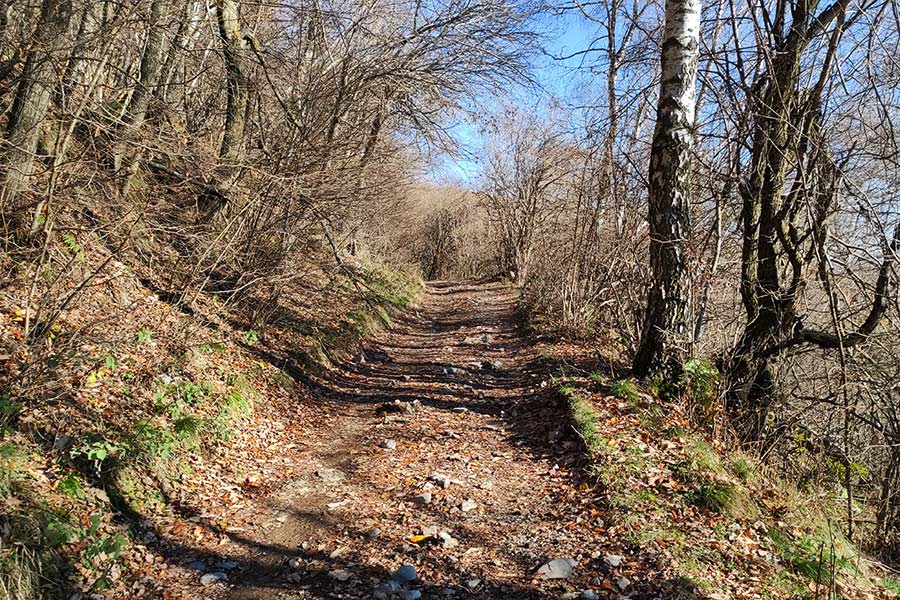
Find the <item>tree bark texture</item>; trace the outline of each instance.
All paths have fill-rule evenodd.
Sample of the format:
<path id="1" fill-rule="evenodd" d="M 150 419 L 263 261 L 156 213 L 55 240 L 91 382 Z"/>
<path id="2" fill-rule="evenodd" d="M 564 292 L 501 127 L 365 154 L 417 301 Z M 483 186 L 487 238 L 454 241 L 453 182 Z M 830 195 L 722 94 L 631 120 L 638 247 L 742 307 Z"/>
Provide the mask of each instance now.
<path id="1" fill-rule="evenodd" d="M 245 114 L 249 96 L 246 69 L 246 43 L 241 34 L 239 20 L 239 2 L 235 0 L 220 0 L 218 18 L 219 31 L 226 70 L 227 99 L 225 129 L 220 151 L 220 160 L 224 165 L 233 169 L 241 162 L 245 127 Z"/>
<path id="2" fill-rule="evenodd" d="M 652 279 L 640 344 L 634 360 L 633 368 L 635 375 L 642 376 L 680 364 L 688 330 L 687 309 L 689 293 L 687 260 L 684 249 L 690 226 L 689 212 L 691 193 L 691 157 L 694 143 L 695 91 L 698 64 L 701 0 L 667 0 L 661 64 L 662 78 L 650 163 L 649 184 L 650 263 Z"/>
<path id="3" fill-rule="evenodd" d="M 206 193 L 200 198 L 201 211 L 206 219 L 214 217 L 226 204 L 228 191 L 237 179 L 243 159 L 245 124 L 249 99 L 248 79 L 246 69 L 247 42 L 241 33 L 239 15 L 239 0 L 219 0 L 217 4 L 218 8 L 218 28 L 223 57 L 225 64 L 227 96 L 224 132 L 219 153 L 219 164 L 213 185 L 217 192 L 213 194 Z"/>
<path id="4" fill-rule="evenodd" d="M 72 16 L 72 0 L 43 0 L 33 45 L 29 50 L 17 88 L 7 126 L 7 138 L 0 154 L 0 162 L 3 166 L 3 179 L 0 191 L 0 205 L 7 214 L 14 214 L 13 222 L 7 224 L 14 232 L 30 221 L 26 213 L 28 207 L 21 202 L 21 195 L 27 188 L 43 124 L 49 105 L 54 86 L 57 82 L 56 71 L 58 54 L 65 44 L 66 33 Z"/>

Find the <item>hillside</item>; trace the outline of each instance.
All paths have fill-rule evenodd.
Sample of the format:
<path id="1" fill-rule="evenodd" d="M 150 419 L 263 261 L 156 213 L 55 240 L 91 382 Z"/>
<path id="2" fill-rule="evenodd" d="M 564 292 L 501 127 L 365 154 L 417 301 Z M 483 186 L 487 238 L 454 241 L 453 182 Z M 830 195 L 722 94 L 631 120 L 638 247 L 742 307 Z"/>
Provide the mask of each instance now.
<path id="1" fill-rule="evenodd" d="M 0 599 L 229 598 L 436 600 L 440 598 L 608 600 L 870 600 L 900 597 L 900 132 L 900 11 L 889 0 L 661 0 L 657 2 L 489 0 L 0 0 Z"/>
<path id="2" fill-rule="evenodd" d="M 76 588 L 108 597 L 269 598 L 273 592 L 299 598 L 561 598 L 889 598 L 897 595 L 888 571 L 861 555 L 835 528 L 814 489 L 799 491 L 748 456 L 711 442 L 676 410 L 662 411 L 659 401 L 627 381 L 614 381 L 587 369 L 585 350 L 569 345 L 535 344 L 523 333 L 514 296 L 506 285 L 431 284 L 412 306 L 397 314 L 405 299 L 382 305 L 395 314 L 392 325 L 355 351 L 332 352 L 327 368 L 304 367 L 280 346 L 293 330 L 273 327 L 273 335 L 252 340 L 239 329 L 202 327 L 149 294 L 147 320 L 132 340 L 85 355 L 84 367 L 72 366 L 69 401 L 10 414 L 5 445 L 4 505 L 16 553 L 6 553 L 4 587 L 11 598 L 28 598 L 42 586 L 47 594 L 66 579 Z M 169 332 L 184 332 L 186 318 L 194 325 L 190 356 L 176 355 L 166 344 Z M 540 573 L 549 563 L 553 577 Z"/>

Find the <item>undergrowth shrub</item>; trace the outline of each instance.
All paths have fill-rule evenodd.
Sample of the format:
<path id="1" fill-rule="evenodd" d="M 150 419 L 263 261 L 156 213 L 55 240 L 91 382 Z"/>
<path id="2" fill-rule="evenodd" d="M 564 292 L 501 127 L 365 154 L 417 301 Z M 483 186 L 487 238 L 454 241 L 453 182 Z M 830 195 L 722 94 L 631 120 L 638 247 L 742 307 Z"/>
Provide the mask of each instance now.
<path id="1" fill-rule="evenodd" d="M 709 361 L 698 359 L 691 359 L 684 364 L 682 374 L 682 386 L 685 394 L 690 402 L 704 410 L 708 410 L 714 401 L 719 380 L 719 373 Z"/>

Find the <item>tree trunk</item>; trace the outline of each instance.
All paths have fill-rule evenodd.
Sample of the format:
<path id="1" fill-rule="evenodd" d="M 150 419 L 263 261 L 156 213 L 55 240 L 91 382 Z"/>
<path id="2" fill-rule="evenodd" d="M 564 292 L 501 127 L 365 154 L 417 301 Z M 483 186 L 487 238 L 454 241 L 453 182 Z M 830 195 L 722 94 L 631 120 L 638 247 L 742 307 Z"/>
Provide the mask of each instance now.
<path id="1" fill-rule="evenodd" d="M 125 111 L 119 131 L 120 139 L 116 142 L 114 152 L 114 170 L 123 177 L 119 192 L 123 197 L 127 195 L 133 177 L 139 164 L 139 156 L 129 149 L 144 123 L 149 106 L 159 84 L 166 42 L 166 28 L 162 21 L 168 0 L 152 0 L 149 13 L 148 33 L 139 68 L 139 78 Z"/>
<path id="2" fill-rule="evenodd" d="M 152 0 L 150 7 L 147 39 L 141 59 L 139 71 L 139 79 L 126 109 L 124 120 L 125 125 L 134 130 L 139 129 L 143 125 L 149 105 L 159 81 L 159 77 L 163 63 L 162 59 L 166 44 L 166 28 L 162 22 L 167 4 L 166 0 Z"/>
<path id="3" fill-rule="evenodd" d="M 821 170 L 834 169 L 818 130 L 821 126 L 816 88 L 805 96 L 798 93 L 803 53 L 813 36 L 821 32 L 841 14 L 848 0 L 839 0 L 817 17 L 807 7 L 796 13 L 787 33 L 777 35 L 778 42 L 771 52 L 772 60 L 752 92 L 753 138 L 748 179 L 742 186 L 742 256 L 741 295 L 746 315 L 744 331 L 725 366 L 727 383 L 726 405 L 743 443 L 759 442 L 765 435 L 767 418 L 776 388 L 770 366 L 771 361 L 786 348 L 801 343 L 824 345 L 815 339 L 817 332 L 804 332 L 796 303 L 805 286 L 805 270 L 812 254 L 799 247 L 802 239 L 818 240 L 824 228 L 824 219 L 813 219 L 807 226 L 809 236 L 797 230 L 794 215 L 798 206 L 829 203 L 816 196 L 818 186 L 826 188 L 824 193 L 834 195 L 836 185 L 821 177 Z M 809 178 L 787 193 L 790 168 L 811 174 Z M 837 45 L 843 24 L 842 15 L 832 36 L 832 49 Z M 879 279 L 878 289 L 882 291 L 891 283 L 886 275 Z M 877 300 L 872 310 L 879 318 L 885 308 Z M 830 59 L 822 63 L 821 82 L 830 67 Z M 870 334 L 872 329 L 863 326 L 862 338 Z M 889 252 L 885 264 L 894 259 Z"/>
<path id="4" fill-rule="evenodd" d="M 65 43 L 65 38 L 72 12 L 72 0 L 43 0 L 33 46 L 29 50 L 16 92 L 7 126 L 7 138 L 0 154 L 0 163 L 5 169 L 0 196 L 0 205 L 6 214 L 12 214 L 13 222 L 9 224 L 11 232 L 18 232 L 30 220 L 25 213 L 29 207 L 21 203 L 20 196 L 27 187 L 42 127 L 56 80 L 55 71 L 57 55 Z"/>
<path id="5" fill-rule="evenodd" d="M 634 374 L 642 376 L 680 364 L 683 355 L 683 344 L 687 335 L 688 271 L 684 247 L 690 225 L 689 214 L 691 191 L 691 157 L 694 139 L 693 131 L 700 28 L 701 0 L 666 0 L 666 21 L 662 49 L 662 81 L 650 162 L 649 187 L 650 261 L 652 279 L 641 340 L 633 365 Z"/>
<path id="6" fill-rule="evenodd" d="M 225 129 L 220 151 L 220 162 L 234 171 L 243 158 L 242 154 L 244 135 L 246 106 L 248 101 L 248 89 L 245 65 L 246 44 L 240 32 L 239 17 L 239 3 L 235 0 L 221 0 L 219 10 L 219 30 L 226 67 L 227 91 L 227 100 Z"/>
<path id="7" fill-rule="evenodd" d="M 213 195 L 205 194 L 201 201 L 201 208 L 207 217 L 212 217 L 225 206 L 227 191 L 236 181 L 243 158 L 243 147 L 246 115 L 249 95 L 246 68 L 246 43 L 240 31 L 239 0 L 218 0 L 218 26 L 226 72 L 227 97 L 224 133 L 219 153 L 219 164 L 214 185 L 220 193 Z"/>
<path id="8" fill-rule="evenodd" d="M 59 96 L 55 103 L 64 110 L 70 105 L 72 95 L 79 85 L 91 77 L 85 73 L 89 70 L 90 59 L 88 55 L 92 50 L 96 53 L 97 34 L 100 24 L 98 17 L 99 9 L 99 3 L 89 0 L 82 9 L 78 28 L 65 70 L 61 79 L 62 83 L 58 92 Z"/>

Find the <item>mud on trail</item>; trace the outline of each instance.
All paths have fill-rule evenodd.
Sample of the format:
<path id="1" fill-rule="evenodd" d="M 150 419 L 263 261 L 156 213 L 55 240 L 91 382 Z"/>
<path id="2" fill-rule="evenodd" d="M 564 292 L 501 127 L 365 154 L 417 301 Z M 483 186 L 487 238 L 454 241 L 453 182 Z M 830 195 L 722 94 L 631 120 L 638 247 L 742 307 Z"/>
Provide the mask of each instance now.
<path id="1" fill-rule="evenodd" d="M 327 413 L 293 462 L 302 466 L 288 484 L 259 496 L 239 510 L 254 527 L 231 533 L 214 552 L 232 563 L 227 582 L 201 585 L 196 577 L 182 589 L 189 597 L 248 599 L 274 598 L 297 599 L 374 598 L 388 589 L 391 573 L 403 565 L 413 565 L 418 580 L 404 585 L 393 597 L 510 599 L 559 598 L 566 593 L 595 588 L 604 597 L 618 597 L 622 574 L 603 561 L 606 554 L 622 552 L 604 537 L 606 515 L 596 492 L 582 483 L 580 441 L 575 438 L 559 399 L 547 383 L 552 369 L 520 330 L 513 293 L 503 284 L 475 285 L 432 283 L 419 302 L 353 360 L 333 368 L 312 383 L 312 399 Z M 534 573 L 547 559 L 570 558 L 578 562 L 570 579 L 542 580 Z"/>

